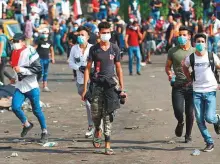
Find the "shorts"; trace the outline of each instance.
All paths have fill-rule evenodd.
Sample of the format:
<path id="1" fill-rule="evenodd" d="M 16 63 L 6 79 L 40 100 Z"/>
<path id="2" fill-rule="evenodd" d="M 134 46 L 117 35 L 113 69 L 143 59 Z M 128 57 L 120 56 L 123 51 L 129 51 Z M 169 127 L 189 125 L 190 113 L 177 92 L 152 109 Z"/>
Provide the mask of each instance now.
<path id="1" fill-rule="evenodd" d="M 155 51 L 156 49 L 156 42 L 153 40 L 149 41 L 145 41 L 145 44 L 144 49 L 146 53 L 151 51 Z"/>

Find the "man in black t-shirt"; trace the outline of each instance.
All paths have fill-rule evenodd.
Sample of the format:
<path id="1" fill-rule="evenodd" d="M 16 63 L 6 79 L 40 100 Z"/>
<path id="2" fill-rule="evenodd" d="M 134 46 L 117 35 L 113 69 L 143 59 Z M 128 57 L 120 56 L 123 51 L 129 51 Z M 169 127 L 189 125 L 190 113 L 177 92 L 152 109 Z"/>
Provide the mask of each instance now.
<path id="1" fill-rule="evenodd" d="M 203 22 L 205 25 L 208 21 L 207 18 L 208 20 L 208 15 L 211 10 L 211 0 L 202 0 L 203 4 Z"/>
<path id="2" fill-rule="evenodd" d="M 101 119 L 103 118 L 104 129 L 105 143 L 105 154 L 110 155 L 114 153 L 112 149 L 110 149 L 110 142 L 111 124 L 113 121 L 113 117 L 114 111 L 120 107 L 119 102 L 118 95 L 119 94 L 115 92 L 116 88 L 123 91 L 124 87 L 122 70 L 120 62 L 120 51 L 117 45 L 110 43 L 111 34 L 110 25 L 108 22 L 103 22 L 98 25 L 101 42 L 90 48 L 90 52 L 89 54 L 87 66 L 84 73 L 84 90 L 82 94 L 82 100 L 85 100 L 85 96 L 87 91 L 87 86 L 89 79 L 89 73 L 91 69 L 93 62 L 94 64 L 94 69 L 95 69 L 94 73 L 91 77 L 91 81 L 93 85 L 91 101 L 91 111 L 94 124 L 95 128 L 95 132 L 93 140 L 93 145 L 97 148 L 101 146 L 102 138 L 102 132 L 99 127 L 100 127 Z M 121 92 L 121 96 L 126 96 L 124 92 Z M 115 69 L 117 74 L 115 74 Z"/>
<path id="3" fill-rule="evenodd" d="M 155 25 L 158 19 L 159 21 L 160 15 L 160 9 L 162 6 L 162 2 L 159 0 L 152 0 L 150 4 L 151 8 L 151 16 L 153 17 L 154 23 Z"/>
<path id="4" fill-rule="evenodd" d="M 168 18 L 169 23 L 170 23 L 167 29 L 165 39 L 167 42 L 166 49 L 167 53 L 168 51 L 172 46 L 173 42 L 172 43 L 174 29 L 174 25 L 173 16 L 170 15 Z"/>
<path id="5" fill-rule="evenodd" d="M 54 51 L 52 43 L 48 38 L 49 36 L 49 30 L 47 29 L 45 29 L 42 34 L 42 35 L 38 41 L 37 40 L 36 45 L 35 47 L 38 53 L 40 58 L 40 62 L 42 67 L 42 76 L 43 88 L 43 92 L 50 92 L 49 88 L 47 87 L 47 83 L 48 71 L 50 60 L 54 65 L 55 61 L 54 56 Z"/>
<path id="6" fill-rule="evenodd" d="M 15 18 L 19 23 L 21 27 L 22 31 L 24 28 L 24 18 L 22 13 L 23 7 L 24 9 L 23 5 L 23 1 L 21 0 L 15 0 L 13 4 L 14 9 L 15 13 L 14 14 Z"/>

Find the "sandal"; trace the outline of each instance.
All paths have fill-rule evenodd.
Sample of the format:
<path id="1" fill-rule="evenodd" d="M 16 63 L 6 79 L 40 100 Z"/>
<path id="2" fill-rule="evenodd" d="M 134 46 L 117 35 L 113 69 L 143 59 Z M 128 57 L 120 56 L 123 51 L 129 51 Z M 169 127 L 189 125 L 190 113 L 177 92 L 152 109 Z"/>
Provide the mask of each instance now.
<path id="1" fill-rule="evenodd" d="M 93 141 L 93 146 L 96 148 L 100 148 L 102 144 L 102 138 L 100 137 L 95 137 L 96 134 L 94 134 Z M 97 132 L 98 131 L 94 132 L 97 133 Z"/>
<path id="2" fill-rule="evenodd" d="M 116 153 L 112 150 L 114 149 L 106 148 L 105 149 L 105 155 L 114 155 Z"/>

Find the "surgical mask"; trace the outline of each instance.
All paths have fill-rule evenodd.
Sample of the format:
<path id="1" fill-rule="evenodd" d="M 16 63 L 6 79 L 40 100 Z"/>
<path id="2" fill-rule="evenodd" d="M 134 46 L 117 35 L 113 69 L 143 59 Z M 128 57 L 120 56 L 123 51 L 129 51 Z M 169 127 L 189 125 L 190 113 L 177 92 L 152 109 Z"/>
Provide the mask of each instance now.
<path id="1" fill-rule="evenodd" d="M 150 19 L 150 20 L 151 25 L 154 21 L 153 19 Z"/>
<path id="2" fill-rule="evenodd" d="M 13 46 L 14 49 L 17 50 L 21 49 L 22 48 L 22 44 L 20 43 L 14 43 Z"/>
<path id="3" fill-rule="evenodd" d="M 111 34 L 110 33 L 108 34 L 101 34 L 101 35 L 100 39 L 104 42 L 109 42 L 110 38 L 111 38 Z"/>
<path id="4" fill-rule="evenodd" d="M 136 31 L 138 28 L 137 26 L 130 26 L 130 28 Z"/>
<path id="5" fill-rule="evenodd" d="M 45 39 L 48 38 L 49 35 L 48 34 L 44 34 L 41 36 Z"/>
<path id="6" fill-rule="evenodd" d="M 165 19 L 162 17 L 160 17 L 160 20 L 163 21 Z"/>
<path id="7" fill-rule="evenodd" d="M 74 32 L 78 30 L 78 27 L 73 27 L 72 30 Z"/>
<path id="8" fill-rule="evenodd" d="M 196 43 L 196 50 L 198 50 L 200 52 L 204 51 L 206 47 L 205 43 Z"/>
<path id="9" fill-rule="evenodd" d="M 78 44 L 80 44 L 81 45 L 85 43 L 85 37 L 83 36 L 78 36 L 77 39 Z"/>
<path id="10" fill-rule="evenodd" d="M 179 36 L 178 39 L 178 43 L 181 45 L 186 45 L 187 41 L 187 38 L 183 36 Z"/>

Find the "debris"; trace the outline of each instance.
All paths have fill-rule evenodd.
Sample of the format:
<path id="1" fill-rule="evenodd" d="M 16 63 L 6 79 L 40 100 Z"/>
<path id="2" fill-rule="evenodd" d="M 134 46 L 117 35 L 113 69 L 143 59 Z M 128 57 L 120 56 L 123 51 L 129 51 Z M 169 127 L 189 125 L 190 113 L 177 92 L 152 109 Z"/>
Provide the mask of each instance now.
<path id="1" fill-rule="evenodd" d="M 165 139 L 169 139 L 171 137 L 168 136 L 166 137 L 165 138 Z"/>
<path id="2" fill-rule="evenodd" d="M 14 139 L 14 140 L 11 141 L 13 142 L 17 142 L 15 143 L 20 142 L 25 142 L 25 140 Z"/>
<path id="3" fill-rule="evenodd" d="M 199 156 L 200 154 L 200 150 L 196 149 L 190 154 L 193 156 Z"/>
<path id="4" fill-rule="evenodd" d="M 0 110 L 0 113 L 4 113 L 4 110 Z"/>
<path id="5" fill-rule="evenodd" d="M 61 110 L 63 108 L 59 107 L 57 108 Z"/>
<path id="6" fill-rule="evenodd" d="M 18 154 L 15 152 L 13 152 L 10 157 L 18 157 Z"/>
<path id="7" fill-rule="evenodd" d="M 156 111 L 163 111 L 163 109 L 157 108 L 156 107 Z"/>
<path id="8" fill-rule="evenodd" d="M 152 78 L 153 78 L 157 77 L 154 75 L 149 76 Z"/>
<path id="9" fill-rule="evenodd" d="M 140 127 L 138 126 L 128 126 L 123 129 L 135 130 L 133 129 L 138 129 Z"/>
<path id="10" fill-rule="evenodd" d="M 155 111 L 155 109 L 147 109 L 147 111 Z"/>
<path id="11" fill-rule="evenodd" d="M 59 121 L 53 121 L 53 123 L 57 123 Z"/>
<path id="12" fill-rule="evenodd" d="M 176 144 L 176 142 L 172 140 L 168 141 L 168 144 Z"/>
<path id="13" fill-rule="evenodd" d="M 44 144 L 43 147 L 53 147 L 58 146 L 58 143 L 56 142 L 48 142 Z"/>

